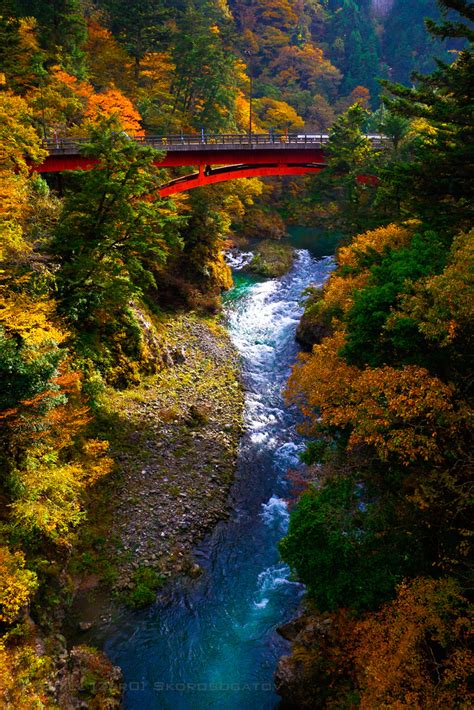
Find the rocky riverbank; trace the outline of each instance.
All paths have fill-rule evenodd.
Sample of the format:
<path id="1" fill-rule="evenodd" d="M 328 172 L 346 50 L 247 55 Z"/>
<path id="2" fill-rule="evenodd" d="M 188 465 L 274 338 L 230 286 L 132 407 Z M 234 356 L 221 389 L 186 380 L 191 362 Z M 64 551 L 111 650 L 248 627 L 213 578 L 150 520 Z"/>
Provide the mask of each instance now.
<path id="1" fill-rule="evenodd" d="M 103 394 L 97 433 L 108 438 L 117 467 L 112 477 L 96 490 L 89 506 L 89 522 L 83 527 L 78 553 L 69 568 L 74 581 L 73 627 L 87 631 L 98 622 L 106 620 L 111 612 L 110 598 L 136 606 L 142 606 L 153 601 L 157 590 L 170 576 L 180 573 L 198 575 L 200 570 L 191 557 L 192 548 L 228 511 L 228 494 L 233 478 L 237 449 L 242 427 L 243 393 L 239 378 L 239 360 L 225 329 L 213 322 L 188 315 L 174 318 L 160 324 L 160 335 L 167 348 L 167 367 L 138 386 L 122 391 L 109 389 Z"/>

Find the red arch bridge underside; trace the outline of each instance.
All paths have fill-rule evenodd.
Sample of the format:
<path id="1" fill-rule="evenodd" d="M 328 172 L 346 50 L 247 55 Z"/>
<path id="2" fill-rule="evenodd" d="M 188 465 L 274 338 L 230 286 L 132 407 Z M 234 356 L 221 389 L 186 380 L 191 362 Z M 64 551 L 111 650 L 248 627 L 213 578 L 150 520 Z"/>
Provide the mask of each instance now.
<path id="1" fill-rule="evenodd" d="M 274 176 L 316 174 L 326 166 L 323 149 L 319 147 L 301 146 L 263 147 L 258 150 L 239 146 L 235 149 L 214 145 L 213 149 L 203 148 L 183 150 L 168 150 L 163 158 L 155 163 L 158 168 L 193 166 L 197 167 L 198 171 L 172 180 L 160 187 L 160 196 L 168 196 L 195 188 L 214 184 L 230 180 L 245 178 Z M 42 173 L 61 172 L 75 170 L 90 170 L 98 161 L 76 153 L 53 154 L 49 155 L 41 165 L 31 165 L 32 170 Z M 368 175 L 360 175 L 358 181 L 364 184 L 376 184 L 376 178 Z"/>
<path id="2" fill-rule="evenodd" d="M 159 191 L 162 197 L 168 196 L 195 188 L 214 184 L 230 180 L 245 178 L 290 175 L 301 175 L 319 172 L 323 166 L 306 165 L 291 165 L 277 164 L 273 165 L 252 166 L 250 165 L 234 165 L 217 168 L 206 171 L 201 165 L 199 172 L 187 175 L 173 180 L 161 187 Z"/>

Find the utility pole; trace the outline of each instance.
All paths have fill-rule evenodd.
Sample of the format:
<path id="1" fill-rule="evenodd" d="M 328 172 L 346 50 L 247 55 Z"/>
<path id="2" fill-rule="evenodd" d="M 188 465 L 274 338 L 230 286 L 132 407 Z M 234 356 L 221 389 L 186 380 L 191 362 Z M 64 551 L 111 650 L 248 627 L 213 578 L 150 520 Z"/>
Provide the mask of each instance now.
<path id="1" fill-rule="evenodd" d="M 252 69 L 249 65 L 250 90 L 249 105 L 249 143 L 253 142 L 252 141 L 252 118 L 253 108 L 252 104 L 253 98 L 253 78 Z"/>
<path id="2" fill-rule="evenodd" d="M 245 50 L 244 53 L 248 58 L 249 86 L 249 118 L 248 141 L 250 145 L 252 141 L 252 131 L 253 97 L 253 72 L 251 60 L 252 54 L 249 50 Z"/>
<path id="3" fill-rule="evenodd" d="M 37 57 L 37 61 L 35 64 L 35 68 L 38 79 L 38 84 L 40 93 L 41 105 L 41 112 L 42 120 L 41 118 L 43 133 L 43 139 L 46 144 L 47 138 L 48 137 L 45 113 L 44 84 L 44 79 L 47 73 L 43 66 L 43 61 L 41 57 Z"/>

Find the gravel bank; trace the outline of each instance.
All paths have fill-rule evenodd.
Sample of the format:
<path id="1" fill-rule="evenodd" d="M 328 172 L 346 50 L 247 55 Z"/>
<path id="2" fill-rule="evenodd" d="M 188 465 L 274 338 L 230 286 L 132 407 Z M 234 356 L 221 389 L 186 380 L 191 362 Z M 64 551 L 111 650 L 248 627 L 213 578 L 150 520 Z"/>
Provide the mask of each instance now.
<path id="1" fill-rule="evenodd" d="M 123 601 L 137 587 L 137 579 L 144 569 L 155 571 L 162 580 L 177 573 L 200 574 L 190 555 L 193 546 L 228 512 L 228 496 L 234 473 L 239 439 L 242 430 L 243 392 L 239 377 L 239 359 L 225 329 L 213 322 L 188 315 L 173 319 L 160 326 L 160 336 L 167 349 L 168 367 L 158 374 L 148 378 L 139 386 L 121 392 L 110 389 L 104 393 L 98 433 L 108 438 L 118 468 L 90 502 L 89 521 L 84 527 L 78 555 L 71 566 L 75 585 L 76 601 L 73 608 L 75 623 L 85 630 L 99 619 L 95 617 L 98 607 L 106 608 L 107 587 Z"/>

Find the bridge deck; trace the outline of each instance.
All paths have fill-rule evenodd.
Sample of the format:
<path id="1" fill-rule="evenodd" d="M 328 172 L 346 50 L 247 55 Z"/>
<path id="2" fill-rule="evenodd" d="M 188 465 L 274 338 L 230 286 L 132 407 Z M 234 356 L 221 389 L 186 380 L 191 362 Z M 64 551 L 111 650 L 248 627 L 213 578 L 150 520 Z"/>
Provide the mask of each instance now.
<path id="1" fill-rule="evenodd" d="M 135 142 L 152 147 L 158 150 L 175 151 L 199 151 L 205 147 L 210 150 L 220 150 L 224 147 L 228 149 L 256 149 L 269 148 L 273 150 L 284 150 L 296 145 L 303 148 L 321 147 L 328 142 L 328 134 L 292 135 L 259 134 L 245 134 L 205 134 L 133 137 Z M 87 139 L 59 139 L 55 140 L 48 140 L 45 144 L 50 155 L 77 154 Z"/>
<path id="2" fill-rule="evenodd" d="M 285 175 L 298 175 L 317 172 L 326 166 L 324 150 L 329 138 L 326 134 L 277 135 L 273 134 L 230 134 L 202 135 L 149 136 L 129 139 L 160 151 L 154 163 L 158 168 L 197 166 L 200 172 L 172 180 L 160 190 L 161 194 L 171 194 L 196 187 L 231 179 L 258 176 Z M 91 169 L 98 161 L 83 155 L 81 150 L 87 139 L 59 140 L 45 142 L 49 155 L 42 164 L 31 166 L 33 170 L 44 173 Z M 379 136 L 368 136 L 375 146 L 381 145 L 383 139 Z M 216 169 L 211 166 L 225 166 L 225 169 Z"/>

